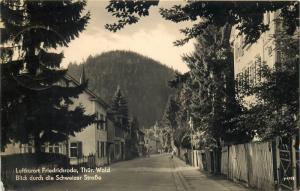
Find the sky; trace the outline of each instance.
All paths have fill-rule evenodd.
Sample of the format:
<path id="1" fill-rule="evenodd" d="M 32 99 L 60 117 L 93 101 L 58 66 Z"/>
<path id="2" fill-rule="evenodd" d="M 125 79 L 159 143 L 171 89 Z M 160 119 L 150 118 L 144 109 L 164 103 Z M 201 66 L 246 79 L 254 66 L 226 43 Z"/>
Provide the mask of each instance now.
<path id="1" fill-rule="evenodd" d="M 181 72 L 189 71 L 187 65 L 182 61 L 181 57 L 185 54 L 191 53 L 194 49 L 194 42 L 192 41 L 185 45 L 180 47 L 173 46 L 173 42 L 184 37 L 179 31 L 179 29 L 192 25 L 188 22 L 180 23 L 172 23 L 174 22 L 164 20 L 159 13 L 159 7 L 167 8 L 182 2 L 170 1 L 166 1 L 160 2 L 158 7 L 151 7 L 149 16 L 141 18 L 141 20 L 136 24 L 126 26 L 124 29 L 115 33 L 109 31 L 104 28 L 104 25 L 108 23 L 112 23 L 117 20 L 107 12 L 105 8 L 109 3 L 106 1 L 101 1 L 91 0 L 87 2 L 86 10 L 91 12 L 91 18 L 87 27 L 79 36 L 79 37 L 70 42 L 68 47 L 62 49 L 65 57 L 63 60 L 62 67 L 67 67 L 70 62 L 82 63 L 89 55 L 94 55 L 113 50 L 130 50 L 151 58 L 160 62 Z"/>

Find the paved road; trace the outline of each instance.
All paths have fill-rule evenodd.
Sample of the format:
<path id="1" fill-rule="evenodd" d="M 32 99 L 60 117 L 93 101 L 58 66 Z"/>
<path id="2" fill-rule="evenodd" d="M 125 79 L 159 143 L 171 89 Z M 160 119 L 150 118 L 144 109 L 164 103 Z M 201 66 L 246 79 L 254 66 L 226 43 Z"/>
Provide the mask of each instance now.
<path id="1" fill-rule="evenodd" d="M 29 190 L 56 191 L 100 191 L 197 191 L 248 191 L 248 189 L 234 183 L 221 178 L 213 178 L 201 173 L 195 168 L 186 165 L 180 160 L 176 158 L 172 160 L 166 155 L 155 155 L 148 158 L 141 158 L 133 160 L 116 163 L 111 166 L 111 173 L 101 173 L 102 180 L 98 181 L 75 181 L 52 183 L 48 185 L 41 185 Z"/>

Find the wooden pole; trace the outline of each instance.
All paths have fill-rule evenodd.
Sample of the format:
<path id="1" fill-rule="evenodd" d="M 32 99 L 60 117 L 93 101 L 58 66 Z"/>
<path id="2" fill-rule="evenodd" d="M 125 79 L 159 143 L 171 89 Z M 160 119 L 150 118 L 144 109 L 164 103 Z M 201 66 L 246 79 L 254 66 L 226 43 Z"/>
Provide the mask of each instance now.
<path id="1" fill-rule="evenodd" d="M 292 155 L 291 159 L 292 169 L 293 185 L 293 190 L 296 191 L 297 189 L 297 179 L 296 175 L 297 177 L 296 166 L 296 146 L 295 148 L 296 144 L 296 136 L 294 136 L 292 137 L 291 152 L 291 157 Z"/>
<path id="2" fill-rule="evenodd" d="M 276 170 L 277 174 L 276 172 L 277 178 L 277 185 L 278 191 L 281 191 L 281 187 L 280 172 L 280 152 L 279 141 L 279 137 L 276 137 L 276 148 L 275 146 L 276 151 L 275 149 L 276 155 L 276 168 L 277 172 Z"/>

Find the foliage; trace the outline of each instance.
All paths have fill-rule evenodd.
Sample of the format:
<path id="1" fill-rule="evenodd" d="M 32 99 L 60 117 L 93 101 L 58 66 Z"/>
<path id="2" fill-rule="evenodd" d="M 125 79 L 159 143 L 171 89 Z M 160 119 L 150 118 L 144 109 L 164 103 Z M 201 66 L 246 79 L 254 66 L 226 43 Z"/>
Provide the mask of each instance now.
<path id="1" fill-rule="evenodd" d="M 168 128 L 161 128 L 160 127 L 159 136 L 163 150 L 166 152 L 169 152 L 170 147 L 171 149 L 172 143 L 171 138 L 172 140 L 171 130 Z"/>
<path id="2" fill-rule="evenodd" d="M 119 19 L 117 24 L 106 24 L 105 26 L 108 30 L 116 32 L 116 31 L 121 29 L 122 28 L 127 24 L 131 24 L 136 23 L 139 21 L 139 17 L 146 16 L 150 15 L 149 14 L 149 7 L 158 5 L 158 0 L 144 1 L 137 1 L 127 0 L 113 1 L 111 0 L 109 5 L 105 8 L 109 11 L 107 12 L 112 12 L 112 15 Z"/>
<path id="3" fill-rule="evenodd" d="M 109 114 L 115 125 L 116 126 L 120 127 L 125 131 L 129 131 L 129 121 L 128 110 L 127 101 L 126 99 L 123 95 L 119 86 L 118 87 L 112 99 L 111 108 L 110 106 Z"/>
<path id="4" fill-rule="evenodd" d="M 1 53 L 1 73 L 2 93 L 1 100 L 1 130 L 2 134 L 1 139 L 3 147 L 12 140 L 26 143 L 33 138 L 36 152 L 39 152 L 41 145 L 45 142 L 56 142 L 64 140 L 68 136 L 80 131 L 89 124 L 93 122 L 94 116 L 84 114 L 84 108 L 80 106 L 71 111 L 67 108 L 72 103 L 72 99 L 77 97 L 86 87 L 87 83 L 74 87 L 68 87 L 59 85 L 59 83 L 63 83 L 66 70 L 60 68 L 60 64 L 63 57 L 63 53 L 58 53 L 50 52 L 49 49 L 55 49 L 60 46 L 66 46 L 73 39 L 79 36 L 79 32 L 84 30 L 89 18 L 89 13 L 82 15 L 86 2 L 58 1 L 20 1 L 22 0 L 11 1 L 5 0 L 1 2 L 1 19 L 5 28 L 1 28 Z"/>
<path id="5" fill-rule="evenodd" d="M 176 112 L 178 112 L 179 108 L 178 104 L 177 103 L 172 96 L 170 96 L 166 106 L 166 109 L 163 118 L 164 124 L 168 127 L 172 129 L 176 129 L 178 126 L 176 119 Z"/>
<path id="6" fill-rule="evenodd" d="M 186 75 L 177 75 L 175 80 L 171 81 L 170 85 L 180 90 L 175 100 L 180 104 L 182 100 L 187 100 L 185 109 L 181 106 L 173 118 L 180 116 L 184 123 L 189 112 L 192 116 L 196 126 L 204 133 L 208 142 L 219 145 L 220 141 L 239 143 L 251 140 L 255 133 L 265 138 L 279 135 L 291 135 L 298 119 L 299 98 L 299 73 L 299 39 L 290 38 L 299 26 L 299 1 L 265 2 L 232 2 L 194 1 L 189 1 L 183 5 L 175 5 L 169 9 L 160 8 L 160 14 L 167 20 L 175 22 L 193 21 L 194 26 L 179 30 L 185 35 L 184 39 L 176 41 L 174 45 L 182 45 L 193 38 L 197 38 L 196 52 L 192 55 L 185 56 L 184 59 L 188 64 L 191 71 L 189 72 L 190 80 L 186 80 Z M 236 27 L 245 38 L 245 46 L 257 41 L 263 32 L 269 30 L 269 26 L 263 22 L 264 13 L 277 11 L 283 22 L 283 38 L 274 37 L 281 42 L 276 42 L 276 46 L 284 59 L 277 63 L 274 70 L 262 65 L 258 72 L 265 79 L 253 86 L 244 80 L 240 83 L 238 90 L 241 94 L 236 94 L 234 88 L 232 51 L 229 45 L 229 36 L 232 26 Z M 107 9 L 112 15 L 122 14 L 126 17 L 138 11 L 127 12 L 135 3 L 139 4 L 143 1 L 130 1 L 132 3 L 124 4 L 122 9 Z M 243 106 L 242 99 L 246 96 L 254 96 L 258 103 L 248 108 Z M 123 17 L 123 25 L 114 24 L 116 31 L 133 22 L 127 22 Z M 153 4 L 139 11 L 147 13 Z M 114 6 L 117 1 L 110 1 L 110 6 Z M 238 101 L 234 98 L 239 97 Z M 211 30 L 213 25 L 215 29 Z"/>
<path id="7" fill-rule="evenodd" d="M 174 145 L 178 148 L 182 147 L 183 148 L 191 148 L 191 136 L 190 138 L 191 133 L 190 129 L 187 127 L 183 127 L 181 128 L 180 128 L 174 132 Z"/>
<path id="8" fill-rule="evenodd" d="M 257 74 L 260 74 L 262 80 L 259 80 L 254 83 L 250 83 L 246 75 L 244 78 L 239 79 L 239 97 L 242 103 L 245 99 L 245 97 L 252 97 L 255 101 L 254 103 L 250 104 L 248 108 L 245 108 L 245 117 L 249 120 L 244 124 L 250 128 L 254 128 L 259 138 L 264 139 L 269 139 L 278 136 L 291 136 L 297 127 L 297 122 L 299 119 L 299 46 L 299 35 L 298 33 L 292 36 L 284 33 L 277 33 L 274 37 L 276 47 L 275 51 L 280 54 L 274 67 L 272 68 L 262 62 L 257 69 Z"/>
<path id="9" fill-rule="evenodd" d="M 184 61 L 188 64 L 190 71 L 184 75 L 177 74 L 175 78 L 169 84 L 178 89 L 176 96 L 176 100 L 179 108 L 176 112 L 174 119 L 176 119 L 179 129 L 174 134 L 174 140 L 176 144 L 189 148 L 191 140 L 189 135 L 181 141 L 182 136 L 193 134 L 193 146 L 198 148 L 211 147 L 219 147 L 221 142 L 232 143 L 240 143 L 249 141 L 253 136 L 252 129 L 249 129 L 240 127 L 241 120 L 242 108 L 235 98 L 235 91 L 234 87 L 235 83 L 233 75 L 233 58 L 230 45 L 228 43 L 230 25 L 220 28 L 214 26 L 210 26 L 197 38 L 197 42 L 195 46 L 195 52 L 189 55 L 183 57 Z M 190 127 L 190 117 L 192 118 L 193 126 L 193 131 Z"/>
<path id="10" fill-rule="evenodd" d="M 110 103 L 118 84 L 122 89 L 123 93 L 127 96 L 128 102 L 128 106 L 130 110 L 130 115 L 138 118 L 141 127 L 149 127 L 153 125 L 157 119 L 159 119 L 163 114 L 166 103 L 170 94 L 171 94 L 175 91 L 167 86 L 167 81 L 174 76 L 174 71 L 170 68 L 167 67 L 156 61 L 136 53 L 128 51 L 109 51 L 93 57 L 89 57 L 84 63 L 85 70 L 89 80 L 88 87 L 108 103 Z M 68 66 L 68 73 L 79 80 L 82 69 L 82 65 L 72 64 Z"/>
<path id="11" fill-rule="evenodd" d="M 137 118 L 135 117 L 134 116 L 132 120 L 130 120 L 130 130 L 128 135 L 125 141 L 125 147 L 126 145 L 125 153 L 126 151 L 125 157 L 128 158 L 132 158 L 137 157 L 139 156 L 138 149 L 139 140 L 138 139 L 139 127 L 139 123 Z"/>
<path id="12" fill-rule="evenodd" d="M 298 91 L 297 80 L 299 76 L 296 71 L 298 70 L 298 57 L 292 61 L 285 61 L 277 64 L 282 69 L 273 71 L 267 68 L 261 69 L 262 74 L 266 80 L 254 87 L 242 81 L 242 90 L 240 86 L 238 91 L 245 91 L 243 96 L 248 95 L 255 95 L 258 100 L 257 106 L 253 107 L 249 110 L 243 107 L 243 103 L 235 100 L 233 72 L 233 63 L 232 54 L 229 46 L 229 40 L 228 35 L 233 25 L 240 31 L 239 35 L 244 35 L 246 45 L 256 42 L 263 32 L 269 30 L 269 26 L 263 22 L 264 13 L 278 11 L 282 19 L 285 36 L 293 34 L 299 25 L 299 2 L 295 1 L 283 2 L 224 2 L 202 1 L 189 1 L 183 5 L 175 5 L 169 9 L 160 8 L 160 14 L 167 20 L 175 22 L 191 21 L 195 24 L 190 28 L 181 29 L 186 38 L 176 41 L 174 45 L 182 45 L 187 42 L 192 38 L 198 38 L 196 54 L 184 58 L 191 70 L 190 73 L 191 81 L 187 83 L 189 88 L 184 88 L 185 93 L 189 95 L 188 107 L 179 110 L 177 115 L 186 116 L 190 111 L 196 126 L 200 127 L 211 140 L 216 143 L 220 142 L 219 137 L 224 141 L 235 142 L 239 142 L 251 140 L 255 132 L 265 136 L 275 134 L 279 135 L 281 133 L 286 134 L 294 128 L 296 119 L 298 119 L 297 110 L 298 100 L 293 98 L 297 97 Z M 297 52 L 298 43 L 293 45 L 286 43 L 291 39 L 285 39 L 286 42 L 277 43 L 277 47 L 286 47 L 286 58 L 296 57 L 290 53 Z M 141 3 L 141 1 L 132 1 L 132 3 L 123 5 L 123 9 L 107 9 L 114 15 L 123 13 L 136 3 Z M 170 86 L 182 89 L 182 86 L 178 86 L 185 77 L 177 74 L 177 78 L 170 83 Z M 223 32 L 209 33 L 212 25 Z M 130 22 L 123 22 L 117 30 L 121 29 L 127 24 L 133 24 Z M 262 129 L 258 129 L 254 126 L 263 127 L 267 126 L 270 128 Z M 151 6 L 140 11 L 148 12 Z M 115 1 L 110 1 L 110 6 L 114 6 Z M 176 96 L 178 100 L 183 99 L 179 96 Z M 253 120 L 258 123 L 252 123 Z M 213 40 L 217 41 L 208 43 Z M 283 94 L 289 92 L 290 94 Z"/>
<path id="13" fill-rule="evenodd" d="M 275 11 L 281 9 L 281 13 L 280 14 L 283 18 L 288 34 L 292 34 L 299 25 L 298 18 L 299 20 L 299 2 L 295 1 L 267 2 L 239 2 L 229 1 L 225 2 L 203 1 L 189 1 L 184 5 L 175 5 L 171 8 L 167 9 L 163 8 L 160 9 L 160 14 L 167 20 L 175 22 L 193 21 L 195 24 L 190 28 L 181 29 L 181 32 L 185 35 L 184 39 L 175 42 L 176 45 L 181 45 L 193 38 L 197 37 L 204 32 L 209 25 L 214 25 L 217 27 L 221 27 L 227 24 L 232 25 L 230 26 L 236 25 L 240 32 L 245 35 L 245 43 L 247 44 L 255 42 L 260 36 L 264 32 L 269 29 L 268 25 L 263 23 L 263 15 L 268 11 Z M 112 0 L 107 8 L 107 11 L 117 18 L 121 18 L 118 22 L 112 25 L 107 25 L 109 30 L 114 31 L 120 30 L 122 28 L 127 24 L 132 24 L 138 21 L 137 15 L 142 16 L 148 15 L 151 6 L 156 6 L 159 2 L 145 1 L 126 1 L 127 3 L 123 1 L 114 1 Z"/>

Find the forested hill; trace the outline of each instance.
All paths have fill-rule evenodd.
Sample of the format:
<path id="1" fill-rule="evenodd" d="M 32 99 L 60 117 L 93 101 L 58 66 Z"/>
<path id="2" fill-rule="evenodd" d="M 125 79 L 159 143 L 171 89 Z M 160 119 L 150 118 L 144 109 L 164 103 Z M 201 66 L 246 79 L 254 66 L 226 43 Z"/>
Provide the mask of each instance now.
<path id="1" fill-rule="evenodd" d="M 174 77 L 174 70 L 167 67 L 152 59 L 130 51 L 109 51 L 93 57 L 91 55 L 84 63 L 86 77 L 89 79 L 89 88 L 102 98 L 109 104 L 119 84 L 123 94 L 127 97 L 130 115 L 137 117 L 141 126 L 148 127 L 154 124 L 156 119 L 160 119 L 163 114 L 168 97 L 174 90 L 168 87 L 167 81 L 168 81 Z M 68 73 L 79 80 L 82 69 L 82 65 L 73 64 L 71 63 L 68 68 Z"/>

